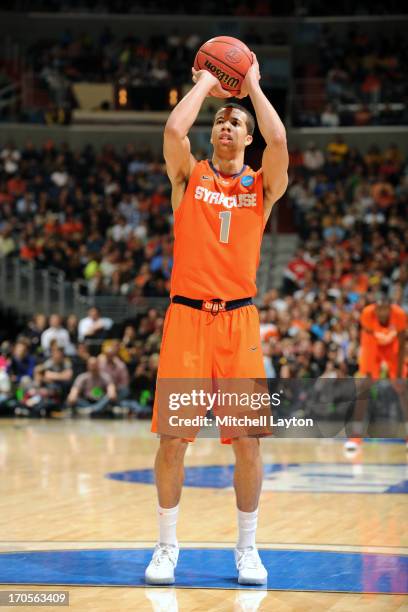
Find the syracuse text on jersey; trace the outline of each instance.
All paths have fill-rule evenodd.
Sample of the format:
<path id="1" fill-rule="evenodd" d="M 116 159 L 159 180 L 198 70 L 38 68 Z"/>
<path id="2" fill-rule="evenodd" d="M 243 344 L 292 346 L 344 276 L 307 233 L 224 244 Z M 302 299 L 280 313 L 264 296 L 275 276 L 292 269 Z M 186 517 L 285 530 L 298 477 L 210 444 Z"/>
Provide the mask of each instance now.
<path id="1" fill-rule="evenodd" d="M 255 207 L 257 203 L 257 193 L 242 193 L 237 195 L 227 196 L 224 193 L 216 191 L 212 191 L 202 186 L 198 185 L 195 190 L 195 200 L 203 200 L 203 201 L 210 204 L 221 205 L 227 208 Z"/>

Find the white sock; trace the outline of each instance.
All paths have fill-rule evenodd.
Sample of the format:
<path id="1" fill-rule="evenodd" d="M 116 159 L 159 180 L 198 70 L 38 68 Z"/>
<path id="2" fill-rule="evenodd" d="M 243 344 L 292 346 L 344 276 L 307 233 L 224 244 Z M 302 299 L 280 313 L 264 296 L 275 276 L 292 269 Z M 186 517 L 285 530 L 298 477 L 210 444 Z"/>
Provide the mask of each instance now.
<path id="1" fill-rule="evenodd" d="M 239 536 L 237 546 L 238 549 L 246 548 L 251 546 L 256 547 L 255 541 L 258 513 L 258 509 L 252 512 L 244 512 L 237 509 L 238 517 L 238 522 Z"/>
<path id="2" fill-rule="evenodd" d="M 163 508 L 158 506 L 159 534 L 159 542 L 165 544 L 178 545 L 176 534 L 177 523 L 179 508 L 178 504 L 175 508 Z"/>
<path id="3" fill-rule="evenodd" d="M 363 422 L 361 421 L 356 421 L 352 423 L 352 436 L 350 437 L 359 437 L 362 435 L 363 431 Z"/>

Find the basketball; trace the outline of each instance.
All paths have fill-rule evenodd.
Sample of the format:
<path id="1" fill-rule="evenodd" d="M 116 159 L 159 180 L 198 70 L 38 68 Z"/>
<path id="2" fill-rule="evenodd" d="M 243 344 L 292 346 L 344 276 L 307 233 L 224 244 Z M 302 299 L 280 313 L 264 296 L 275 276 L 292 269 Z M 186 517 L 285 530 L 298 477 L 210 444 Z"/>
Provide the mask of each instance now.
<path id="1" fill-rule="evenodd" d="M 195 70 L 207 70 L 216 76 L 224 89 L 234 94 L 239 94 L 241 89 L 242 83 L 252 63 L 252 58 L 250 49 L 242 42 L 238 39 L 227 36 L 220 36 L 211 39 L 204 43 L 197 52 L 194 63 Z"/>

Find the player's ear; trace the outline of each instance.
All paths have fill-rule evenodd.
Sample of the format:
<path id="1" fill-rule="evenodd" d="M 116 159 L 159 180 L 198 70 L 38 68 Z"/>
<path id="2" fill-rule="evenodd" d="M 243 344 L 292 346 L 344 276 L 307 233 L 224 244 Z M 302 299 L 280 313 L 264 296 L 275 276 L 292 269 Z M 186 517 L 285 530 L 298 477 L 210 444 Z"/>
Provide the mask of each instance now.
<path id="1" fill-rule="evenodd" d="M 253 136 L 251 134 L 247 134 L 245 138 L 245 146 L 246 146 L 250 145 L 253 141 Z"/>

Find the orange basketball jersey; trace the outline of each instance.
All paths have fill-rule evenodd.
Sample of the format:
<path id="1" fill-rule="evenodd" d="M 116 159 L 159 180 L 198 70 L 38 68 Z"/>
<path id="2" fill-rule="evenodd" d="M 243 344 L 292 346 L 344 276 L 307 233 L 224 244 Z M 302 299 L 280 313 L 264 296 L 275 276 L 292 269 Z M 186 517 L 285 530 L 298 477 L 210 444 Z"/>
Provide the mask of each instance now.
<path id="1" fill-rule="evenodd" d="M 396 304 L 392 304 L 390 307 L 390 320 L 386 326 L 382 326 L 377 317 L 375 304 L 370 304 L 363 309 L 360 316 L 360 322 L 364 329 L 365 327 L 372 332 L 389 332 L 394 330 L 398 333 L 407 329 L 407 316 L 404 310 Z M 398 349 L 399 343 L 396 337 L 393 342 L 385 346 L 378 345 L 376 339 L 370 334 L 366 333 L 363 328 L 361 335 L 361 340 L 362 344 L 367 344 L 370 348 L 377 347 L 381 350 L 393 354 L 398 354 Z"/>
<path id="2" fill-rule="evenodd" d="M 256 292 L 256 272 L 259 261 L 264 222 L 262 171 L 254 171 L 245 165 L 237 175 L 227 176 L 218 172 L 209 160 L 204 160 L 197 163 L 193 171 L 180 206 L 175 212 L 174 223 L 174 263 L 171 281 L 171 296 L 180 295 L 195 299 L 215 299 L 230 300 L 254 296 Z"/>

